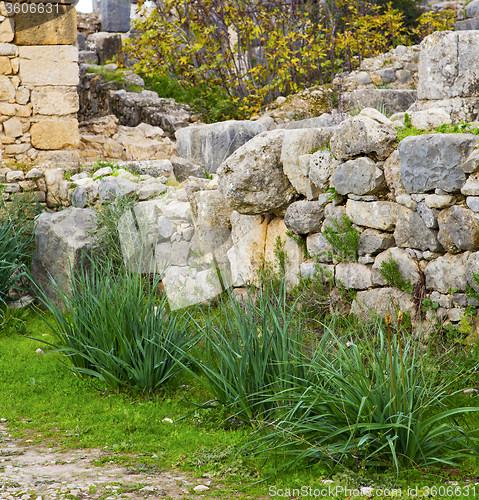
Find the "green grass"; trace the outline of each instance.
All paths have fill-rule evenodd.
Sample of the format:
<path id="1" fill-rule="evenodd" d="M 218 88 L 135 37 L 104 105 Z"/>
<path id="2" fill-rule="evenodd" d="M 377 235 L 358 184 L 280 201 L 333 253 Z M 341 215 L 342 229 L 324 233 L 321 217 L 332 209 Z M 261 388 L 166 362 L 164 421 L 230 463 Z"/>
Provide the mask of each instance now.
<path id="1" fill-rule="evenodd" d="M 414 127 L 407 123 L 405 127 L 397 127 L 397 143 L 401 142 L 404 138 L 411 136 L 416 136 L 425 134 L 444 133 L 471 133 L 479 136 L 479 127 L 472 127 L 470 123 L 462 122 L 455 125 L 442 125 L 433 130 L 421 130 Z"/>

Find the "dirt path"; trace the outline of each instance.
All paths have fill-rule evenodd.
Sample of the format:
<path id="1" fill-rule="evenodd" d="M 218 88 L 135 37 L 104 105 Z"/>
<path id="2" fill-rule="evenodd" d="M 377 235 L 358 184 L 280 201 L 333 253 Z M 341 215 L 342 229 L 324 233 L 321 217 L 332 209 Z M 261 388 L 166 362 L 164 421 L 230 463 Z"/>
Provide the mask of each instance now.
<path id="1" fill-rule="evenodd" d="M 5 423 L 0 423 L 0 500 L 26 500 L 97 499 L 114 500 L 122 498 L 139 499 L 159 497 L 169 499 L 201 498 L 199 491 L 195 491 L 194 487 L 212 489 L 216 487 L 209 480 L 203 481 L 189 477 L 183 473 L 172 472 L 150 473 L 132 473 L 125 468 L 114 464 L 107 464 L 100 467 L 94 465 L 93 460 L 103 457 L 102 450 L 90 449 L 63 450 L 33 446 L 26 441 L 12 438 Z"/>

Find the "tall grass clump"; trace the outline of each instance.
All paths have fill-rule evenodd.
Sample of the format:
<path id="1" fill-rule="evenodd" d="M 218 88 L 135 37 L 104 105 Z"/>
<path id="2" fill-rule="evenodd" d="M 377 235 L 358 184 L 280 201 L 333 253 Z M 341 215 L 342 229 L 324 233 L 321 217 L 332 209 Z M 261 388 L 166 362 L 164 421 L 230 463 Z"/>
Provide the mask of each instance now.
<path id="1" fill-rule="evenodd" d="M 478 452 L 478 448 L 465 429 L 458 424 L 454 417 L 465 412 L 478 411 L 478 408 L 460 408 L 448 407 L 448 398 L 460 392 L 453 389 L 456 380 L 441 382 L 423 361 L 411 340 L 403 345 L 397 337 L 385 333 L 382 322 L 375 323 L 372 337 L 365 327 L 359 336 L 352 328 L 342 326 L 343 334 L 337 334 L 338 320 L 344 325 L 344 319 L 333 318 L 324 327 L 324 335 L 307 366 L 308 378 L 297 377 L 292 385 L 270 395 L 265 404 L 281 409 L 261 427 L 253 441 L 254 454 L 270 456 L 279 453 L 284 457 L 283 466 L 288 467 L 301 463 L 324 461 L 334 468 L 340 465 L 356 469 L 366 466 L 395 468 L 398 473 L 400 466 L 428 466 L 451 465 L 461 458 Z"/>
<path id="2" fill-rule="evenodd" d="M 268 397 L 277 392 L 289 389 L 295 380 L 306 376 L 305 364 L 307 357 L 304 344 L 305 337 L 301 315 L 296 308 L 297 302 L 290 303 L 283 280 L 278 288 L 265 286 L 257 290 L 256 294 L 250 292 L 244 302 L 236 300 L 233 296 L 229 296 L 224 307 L 217 315 L 213 316 L 206 310 L 202 310 L 202 317 L 196 322 L 197 328 L 202 330 L 203 343 L 201 349 L 197 349 L 194 358 L 199 368 L 199 374 L 191 373 L 211 391 L 217 401 L 237 417 L 255 425 L 269 414 L 276 403 L 268 401 Z"/>
<path id="3" fill-rule="evenodd" d="M 33 205 L 30 204 L 31 200 L 23 197 L 10 202 L 5 201 L 2 190 L 0 188 L 0 304 L 5 303 L 8 299 L 9 290 L 14 289 L 19 287 L 22 279 L 28 275 L 28 266 L 31 256 L 31 245 L 34 240 L 33 226 L 34 226 L 33 211 Z"/>
<path id="4" fill-rule="evenodd" d="M 47 323 L 55 337 L 54 346 L 69 359 L 73 371 L 96 377 L 114 389 L 128 388 L 151 392 L 158 390 L 181 370 L 183 358 L 198 338 L 189 328 L 183 315 L 167 311 L 167 296 L 158 294 L 159 277 L 149 281 L 139 274 L 117 269 L 111 264 L 99 264 L 91 261 L 89 270 L 85 265 L 71 280 L 70 291 L 65 291 L 61 286 L 54 286 L 60 300 L 55 304 L 44 295 L 42 300 L 53 315 L 53 321 Z"/>

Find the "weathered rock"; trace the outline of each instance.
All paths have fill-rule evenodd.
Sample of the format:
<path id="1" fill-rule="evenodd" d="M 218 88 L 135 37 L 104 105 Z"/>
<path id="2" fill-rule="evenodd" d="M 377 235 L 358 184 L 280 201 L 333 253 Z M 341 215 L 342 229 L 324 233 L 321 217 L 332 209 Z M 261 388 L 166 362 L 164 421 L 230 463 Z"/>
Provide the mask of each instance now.
<path id="1" fill-rule="evenodd" d="M 79 61 L 78 59 L 79 64 L 86 64 L 90 65 L 94 64 L 96 65 L 99 63 L 98 56 L 97 52 L 93 50 L 80 50 L 78 55 Z"/>
<path id="2" fill-rule="evenodd" d="M 477 85 L 479 78 L 479 46 L 477 42 L 479 35 L 476 31 L 444 31 L 434 33 L 426 37 L 421 43 L 421 49 L 418 76 L 418 96 L 420 100 L 432 100 L 447 99 L 457 97 L 471 97 L 478 96 L 479 89 Z"/>
<path id="3" fill-rule="evenodd" d="M 474 149 L 474 150 L 463 165 L 463 169 L 464 173 L 474 173 L 478 170 L 479 166 L 479 149 Z"/>
<path id="4" fill-rule="evenodd" d="M 320 278 L 334 279 L 335 273 L 335 266 L 313 262 L 305 262 L 301 264 L 301 268 L 300 272 L 302 278 L 307 277 L 316 279 Z"/>
<path id="5" fill-rule="evenodd" d="M 87 50 L 93 50 L 97 52 L 100 64 L 104 65 L 107 61 L 112 59 L 120 53 L 122 49 L 122 42 L 120 34 L 116 33 L 97 32 L 90 35 L 87 38 L 86 44 Z"/>
<path id="6" fill-rule="evenodd" d="M 466 203 L 468 207 L 469 208 L 474 212 L 479 212 L 479 197 L 467 197 L 466 199 Z"/>
<path id="7" fill-rule="evenodd" d="M 396 149 L 386 160 L 383 167 L 384 175 L 387 186 L 389 190 L 396 198 L 401 195 L 406 193 L 406 189 L 404 187 L 400 171 L 400 163 L 401 163 L 399 154 Z"/>
<path id="8" fill-rule="evenodd" d="M 374 156 L 376 160 L 385 160 L 392 152 L 395 148 L 395 142 L 397 135 L 396 131 L 394 127 L 382 124 L 366 116 L 357 116 L 343 122 L 339 125 L 338 130 L 333 136 L 330 143 L 332 153 L 337 159 L 347 160 L 360 155 Z"/>
<path id="9" fill-rule="evenodd" d="M 32 125 L 30 129 L 32 146 L 37 149 L 46 150 L 57 150 L 69 147 L 77 147 L 79 142 L 78 121 L 73 118 L 64 118 L 60 119 L 44 119 Z"/>
<path id="10" fill-rule="evenodd" d="M 394 126 L 392 121 L 385 115 L 376 109 L 374 108 L 368 107 L 361 110 L 358 116 L 365 116 L 370 118 L 377 122 L 385 125 Z"/>
<path id="11" fill-rule="evenodd" d="M 456 21 L 455 26 L 455 31 L 472 30 L 478 30 L 479 28 L 479 20 L 478 16 L 473 18 L 467 19 L 466 20 Z"/>
<path id="12" fill-rule="evenodd" d="M 410 122 L 412 126 L 421 130 L 432 130 L 444 124 L 451 124 L 452 122 L 450 114 L 445 109 L 437 108 L 432 108 L 430 109 L 411 113 L 410 118 Z"/>
<path id="13" fill-rule="evenodd" d="M 275 266 L 278 264 L 278 259 L 276 253 L 278 241 L 279 237 L 282 245 L 285 245 L 287 238 L 286 234 L 287 232 L 287 228 L 282 218 L 276 217 L 269 222 L 267 229 L 266 240 L 265 244 L 264 259 L 265 263 L 269 263 Z"/>
<path id="14" fill-rule="evenodd" d="M 441 250 L 441 246 L 438 241 L 437 236 L 437 230 L 428 228 L 421 217 L 418 213 L 403 206 L 398 206 L 397 213 L 396 227 L 394 233 L 395 240 L 398 247 L 419 249 L 423 251 L 428 250 L 436 252 Z"/>
<path id="15" fill-rule="evenodd" d="M 38 10 L 28 9 L 27 12 L 20 10 L 19 14 L 15 14 L 15 34 L 14 43 L 20 46 L 30 45 L 72 45 L 76 43 L 77 37 L 77 22 L 76 9 L 71 5 L 67 5 L 55 4 L 50 13 L 46 12 L 47 6 L 41 14 Z"/>
<path id="16" fill-rule="evenodd" d="M 317 202 L 307 201 L 300 201 L 290 204 L 284 216 L 284 222 L 287 228 L 296 234 L 305 235 L 321 231 L 320 230 L 324 219 L 324 210 Z"/>
<path id="17" fill-rule="evenodd" d="M 336 160 L 328 149 L 318 151 L 311 155 L 309 167 L 309 179 L 320 189 L 324 191 L 328 190 L 330 187 L 330 180 L 340 162 Z"/>
<path id="18" fill-rule="evenodd" d="M 462 292 L 466 290 L 467 283 L 466 274 L 466 263 L 469 257 L 470 252 L 465 252 L 457 255 L 447 254 L 428 263 L 425 270 L 427 285 L 427 289 L 435 290 L 444 293 L 449 293 L 453 290 Z"/>
<path id="19" fill-rule="evenodd" d="M 180 182 L 187 180 L 189 176 L 192 176 L 200 178 L 206 178 L 206 174 L 203 168 L 186 159 L 178 157 L 174 157 L 170 159 L 173 167 L 175 178 Z"/>
<path id="20" fill-rule="evenodd" d="M 438 240 L 448 252 L 456 253 L 462 250 L 473 250 L 479 248 L 479 225 L 474 216 L 472 211 L 463 207 L 457 205 L 441 211 L 438 217 L 439 231 Z"/>
<path id="21" fill-rule="evenodd" d="M 285 253 L 287 257 L 285 273 L 285 280 L 287 289 L 290 290 L 295 286 L 299 284 L 299 279 L 300 275 L 301 265 L 304 259 L 303 249 L 296 241 L 291 238 L 287 237 L 284 248 Z"/>
<path id="22" fill-rule="evenodd" d="M 306 196 L 307 192 L 307 188 L 306 184 L 309 180 L 308 178 L 310 167 L 310 163 L 301 165 L 299 161 L 299 156 L 310 153 L 319 149 L 326 149 L 333 134 L 334 129 L 299 129 L 290 131 L 284 136 L 281 154 L 281 161 L 283 165 L 283 171 L 297 192 Z"/>
<path id="23" fill-rule="evenodd" d="M 362 157 L 354 160 L 350 160 L 338 166 L 334 173 L 334 186 L 338 194 L 345 195 L 352 193 L 358 195 L 364 195 L 376 193 L 385 187 L 385 181 L 383 171 L 376 166 L 376 163 L 366 157 Z"/>
<path id="24" fill-rule="evenodd" d="M 21 121 L 18 118 L 14 117 L 7 120 L 3 123 L 4 131 L 6 136 L 15 138 L 19 137 L 23 135 L 23 130 Z"/>
<path id="25" fill-rule="evenodd" d="M 131 5 L 129 0 L 103 0 L 100 4 L 100 18 L 102 29 L 107 32 L 112 32 L 116 33 L 120 32 L 127 33 L 130 29 L 130 13 Z"/>
<path id="26" fill-rule="evenodd" d="M 350 289 L 363 290 L 369 288 L 373 285 L 372 280 L 372 272 L 371 267 L 358 263 L 344 262 L 337 265 L 335 269 L 335 278 L 337 284 L 342 283 L 346 289 Z"/>
<path id="27" fill-rule="evenodd" d="M 474 278 L 474 274 L 479 273 L 479 252 L 472 252 L 469 256 L 466 262 L 465 271 L 467 282 L 467 284 L 473 288 L 477 292 L 479 292 L 479 286 Z"/>
<path id="28" fill-rule="evenodd" d="M 324 232 L 326 226 L 333 226 L 335 218 L 339 223 L 346 214 L 346 207 L 341 205 L 335 205 L 334 203 L 330 203 L 325 206 L 324 211 L 325 218 L 323 224 L 322 228 L 322 232 Z"/>
<path id="29" fill-rule="evenodd" d="M 346 213 L 353 223 L 361 226 L 388 231 L 393 230 L 396 223 L 397 211 L 398 205 L 392 202 L 384 202 L 380 201 L 376 202 L 368 202 L 356 201 L 348 199 L 346 206 Z"/>
<path id="30" fill-rule="evenodd" d="M 263 217 L 259 215 L 255 216 L 242 215 L 237 212 L 233 212 L 231 219 L 233 247 L 227 253 L 231 268 L 232 286 L 257 283 L 258 277 L 258 273 L 262 266 L 264 253 L 268 221 Z"/>
<path id="31" fill-rule="evenodd" d="M 479 194 L 479 172 L 476 172 L 469 176 L 463 187 L 461 189 L 461 193 L 465 196 L 478 196 Z"/>
<path id="32" fill-rule="evenodd" d="M 437 218 L 439 214 L 439 210 L 429 208 L 424 202 L 419 202 L 417 205 L 417 211 L 427 227 L 431 229 L 438 229 L 438 223 Z"/>
<path id="33" fill-rule="evenodd" d="M 102 178 L 100 185 L 99 192 L 100 200 L 105 201 L 114 199 L 118 197 L 122 197 L 130 195 L 136 193 L 137 188 L 137 184 L 127 179 L 120 177 L 111 176 L 107 176 Z"/>
<path id="34" fill-rule="evenodd" d="M 456 199 L 454 196 L 448 195 L 443 195 L 433 194 L 425 196 L 424 204 L 431 209 L 442 209 L 447 208 L 451 206 L 455 203 Z"/>
<path id="35" fill-rule="evenodd" d="M 79 84 L 78 51 L 75 46 L 63 45 L 37 45 L 35 46 L 20 46 L 20 63 L 19 76 L 23 85 L 42 86 L 47 85 L 58 86 L 76 86 Z"/>
<path id="36" fill-rule="evenodd" d="M 333 127 L 337 125 L 337 117 L 327 113 L 324 113 L 320 116 L 302 120 L 295 121 L 285 124 L 283 128 L 287 130 L 299 129 L 312 128 L 316 128 Z"/>
<path id="37" fill-rule="evenodd" d="M 366 291 L 361 291 L 356 294 L 356 297 L 352 304 L 351 313 L 356 315 L 364 321 L 374 320 L 379 316 L 383 318 L 387 312 L 394 318 L 398 310 L 408 314 L 412 317 L 415 313 L 414 306 L 410 292 L 402 291 L 395 288 L 380 288 Z"/>
<path id="38" fill-rule="evenodd" d="M 234 209 L 243 214 L 252 215 L 256 214 L 273 213 L 279 215 L 283 214 L 295 195 L 295 191 L 283 171 L 280 159 L 283 138 L 285 133 L 282 129 L 260 134 L 234 152 L 221 166 L 218 170 L 219 180 L 219 189 L 226 197 Z"/>
<path id="39" fill-rule="evenodd" d="M 373 229 L 368 228 L 362 232 L 359 237 L 358 255 L 362 256 L 367 255 L 375 255 L 382 251 L 394 246 L 395 242 L 394 237 L 390 233 L 386 233 Z"/>
<path id="40" fill-rule="evenodd" d="M 47 87 L 35 87 L 31 93 L 31 100 L 33 107 L 33 111 L 35 114 L 46 115 L 52 115 L 56 116 L 67 115 L 78 112 L 79 106 L 79 101 L 77 89 L 73 87 L 55 86 L 49 86 Z"/>
<path id="41" fill-rule="evenodd" d="M 479 17 L 479 0 L 472 0 L 471 2 L 467 4 L 466 9 L 466 15 L 468 18 L 472 18 Z"/>
<path id="42" fill-rule="evenodd" d="M 72 208 L 55 213 L 42 213 L 36 221 L 35 232 L 36 249 L 32 265 L 32 271 L 35 282 L 48 299 L 61 306 L 61 301 L 51 281 L 50 276 L 61 290 L 68 291 L 71 277 L 71 272 L 75 273 L 81 269 L 82 265 L 89 265 L 86 257 L 90 255 L 92 244 L 92 237 L 86 233 L 95 227 L 94 219 L 95 210 Z"/>
<path id="43" fill-rule="evenodd" d="M 398 149 L 401 160 L 400 170 L 404 186 L 409 193 L 424 193 L 439 188 L 447 192 L 457 192 L 464 186 L 465 176 L 462 166 L 477 145 L 479 138 L 471 134 L 427 134 L 414 137 L 410 136 L 400 142 Z"/>
<path id="44" fill-rule="evenodd" d="M 44 178 L 46 183 L 47 193 L 47 206 L 50 208 L 57 207 L 61 205 L 60 200 L 60 183 L 65 180 L 64 177 L 64 171 L 60 168 L 47 168 L 44 173 Z"/>
<path id="45" fill-rule="evenodd" d="M 346 105 L 352 110 L 367 108 L 381 107 L 388 114 L 393 114 L 399 112 L 405 111 L 415 102 L 417 94 L 415 90 L 380 89 L 358 89 L 345 96 Z M 386 77 L 390 81 L 397 79 L 394 70 L 384 70 L 385 71 L 391 71 L 390 75 Z"/>
<path id="46" fill-rule="evenodd" d="M 229 120 L 231 121 L 222 122 L 206 125 L 202 125 L 183 128 L 175 132 L 179 157 L 180 156 L 204 167 L 209 172 L 216 172 L 219 166 L 236 150 L 257 135 L 266 130 L 264 126 L 258 123 L 246 120 L 242 121 Z"/>
<path id="47" fill-rule="evenodd" d="M 308 253 L 312 256 L 315 256 L 318 262 L 324 263 L 328 263 L 332 262 L 332 258 L 330 257 L 328 253 L 333 251 L 332 247 L 321 233 L 309 234 L 306 241 Z"/>
<path id="48" fill-rule="evenodd" d="M 410 280 L 411 284 L 415 284 L 419 279 L 419 274 L 417 266 L 406 250 L 401 249 L 397 247 L 393 247 L 379 254 L 376 258 L 372 268 L 372 279 L 374 284 L 383 286 L 389 284 L 383 276 L 381 272 L 383 262 L 388 262 L 392 260 L 398 264 L 398 268 L 402 276 L 404 282 Z"/>

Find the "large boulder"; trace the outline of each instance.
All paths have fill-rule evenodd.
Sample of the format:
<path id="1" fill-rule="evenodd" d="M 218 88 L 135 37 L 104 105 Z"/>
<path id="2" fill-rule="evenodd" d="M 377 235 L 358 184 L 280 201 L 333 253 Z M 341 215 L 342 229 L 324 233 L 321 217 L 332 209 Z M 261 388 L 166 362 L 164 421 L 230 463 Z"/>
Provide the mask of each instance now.
<path id="1" fill-rule="evenodd" d="M 362 155 L 370 156 L 377 160 L 385 160 L 392 152 L 395 148 L 395 143 L 397 135 L 396 131 L 393 126 L 381 123 L 367 116 L 357 116 L 343 122 L 339 125 L 338 129 L 331 139 L 330 144 L 332 153 L 337 159 L 346 160 Z"/>
<path id="2" fill-rule="evenodd" d="M 326 149 L 335 130 L 328 128 L 325 129 L 315 128 L 310 129 L 302 129 L 292 130 L 285 134 L 282 147 L 281 156 L 281 160 L 284 172 L 297 192 L 306 196 L 308 191 L 309 186 L 306 184 L 310 182 L 308 177 L 310 168 L 310 162 L 300 163 L 299 156 L 311 153 L 320 149 Z"/>
<path id="3" fill-rule="evenodd" d="M 444 31 L 434 33 L 426 37 L 421 43 L 421 49 L 418 76 L 418 96 L 420 100 L 433 100 L 448 99 L 458 97 L 475 97 L 479 95 L 479 88 L 477 84 L 479 77 L 479 31 Z"/>
<path id="4" fill-rule="evenodd" d="M 223 163 L 218 170 L 219 180 L 219 189 L 226 197 L 233 208 L 242 214 L 249 215 L 272 213 L 279 215 L 283 215 L 287 207 L 296 195 L 296 191 L 283 171 L 281 160 L 281 151 L 285 130 L 274 130 L 269 132 L 265 132 L 255 137 L 250 141 L 239 148 L 227 159 Z"/>
<path id="5" fill-rule="evenodd" d="M 336 192 L 342 195 L 346 195 L 351 193 L 357 195 L 364 195 L 373 194 L 385 188 L 385 180 L 383 172 L 370 158 L 365 157 L 361 157 L 356 159 L 347 161 L 336 168 L 333 179 L 334 185 Z"/>
<path id="6" fill-rule="evenodd" d="M 472 134 L 427 134 L 425 135 L 407 137 L 399 143 L 398 149 L 401 160 L 400 170 L 404 186 L 409 193 L 424 193 L 439 188 L 447 192 L 457 192 L 464 186 L 465 176 L 462 166 L 479 142 L 479 138 Z"/>
<path id="7" fill-rule="evenodd" d="M 453 290 L 461 292 L 465 291 L 467 286 L 466 269 L 466 263 L 471 252 L 465 252 L 457 255 L 447 254 L 429 262 L 425 270 L 427 286 L 428 289 L 435 290 L 447 294 L 452 292 Z"/>
<path id="8" fill-rule="evenodd" d="M 298 201 L 290 205 L 286 211 L 284 221 L 286 227 L 294 233 L 304 235 L 319 232 L 321 228 L 324 218 L 324 209 L 320 206 L 318 202 L 308 201 Z"/>
<path id="9" fill-rule="evenodd" d="M 424 251 L 428 250 L 436 252 L 441 250 L 441 246 L 438 241 L 437 236 L 437 230 L 431 229 L 426 225 L 424 221 L 418 213 L 403 206 L 398 206 L 396 225 L 394 236 L 397 246 L 405 248 L 412 248 Z"/>
<path id="10" fill-rule="evenodd" d="M 87 233 L 95 228 L 94 218 L 95 211 L 88 209 L 71 208 L 55 213 L 44 213 L 39 216 L 35 225 L 35 236 L 36 248 L 32 264 L 32 270 L 34 281 L 47 298 L 61 306 L 61 302 L 56 290 L 56 286 L 64 291 L 68 291 L 72 273 L 76 272 L 84 265 L 88 265 L 87 256 L 91 256 L 92 237 Z M 52 284 L 52 279 L 57 285 Z"/>
<path id="11" fill-rule="evenodd" d="M 479 225 L 472 211 L 466 208 L 455 205 L 441 211 L 438 217 L 439 231 L 438 237 L 439 241 L 448 252 L 455 253 L 465 250 L 474 250 L 479 248 Z"/>
<path id="12" fill-rule="evenodd" d="M 189 160 L 198 165 L 202 166 L 209 172 L 216 172 L 219 166 L 236 150 L 257 135 L 267 130 L 262 124 L 248 120 L 240 121 L 231 120 L 212 124 L 186 127 L 175 132 L 179 156 Z"/>

